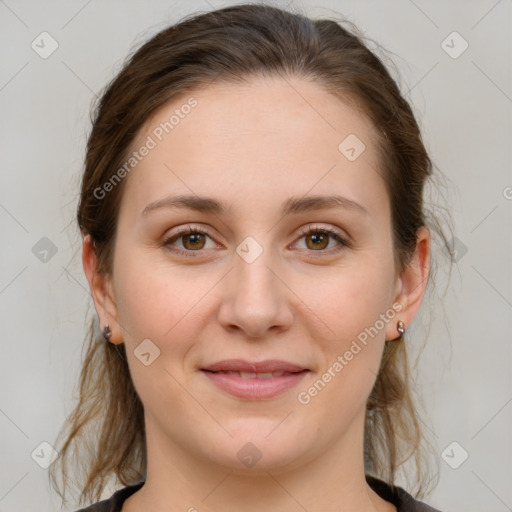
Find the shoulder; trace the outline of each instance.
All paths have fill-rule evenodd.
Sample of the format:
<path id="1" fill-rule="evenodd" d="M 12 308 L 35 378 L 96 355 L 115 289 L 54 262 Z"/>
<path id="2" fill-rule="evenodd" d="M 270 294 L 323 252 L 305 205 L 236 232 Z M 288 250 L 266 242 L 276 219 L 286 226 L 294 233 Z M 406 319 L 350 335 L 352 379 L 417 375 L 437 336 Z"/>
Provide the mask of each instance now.
<path id="1" fill-rule="evenodd" d="M 397 512 L 442 512 L 414 498 L 414 497 L 400 487 L 394 486 L 393 487 L 383 481 L 371 476 L 366 475 L 366 480 L 368 484 L 379 496 L 396 506 Z"/>
<path id="2" fill-rule="evenodd" d="M 74 512 L 121 512 L 123 504 L 126 499 L 137 491 L 143 486 L 144 482 L 140 482 L 134 485 L 130 485 L 116 491 L 111 497 L 76 511 Z"/>

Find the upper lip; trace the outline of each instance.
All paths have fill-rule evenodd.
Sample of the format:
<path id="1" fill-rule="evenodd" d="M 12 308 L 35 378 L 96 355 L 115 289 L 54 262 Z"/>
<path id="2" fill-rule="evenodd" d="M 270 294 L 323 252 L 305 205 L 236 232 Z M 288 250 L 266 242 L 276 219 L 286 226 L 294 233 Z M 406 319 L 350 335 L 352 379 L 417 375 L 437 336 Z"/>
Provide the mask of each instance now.
<path id="1" fill-rule="evenodd" d="M 202 370 L 206 370 L 214 372 L 226 371 L 245 372 L 259 373 L 272 372 L 300 372 L 308 369 L 300 365 L 280 360 L 266 360 L 258 362 L 253 362 L 241 359 L 231 359 L 227 360 L 222 360 L 202 368 Z"/>

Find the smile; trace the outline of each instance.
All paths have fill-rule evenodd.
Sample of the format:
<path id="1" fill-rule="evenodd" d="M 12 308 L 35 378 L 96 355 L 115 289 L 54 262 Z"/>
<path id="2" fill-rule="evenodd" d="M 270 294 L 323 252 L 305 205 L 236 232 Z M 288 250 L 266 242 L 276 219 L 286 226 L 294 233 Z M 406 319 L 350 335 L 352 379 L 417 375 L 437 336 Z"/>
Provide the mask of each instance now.
<path id="1" fill-rule="evenodd" d="M 215 387 L 226 393 L 241 399 L 252 400 L 259 400 L 272 398 L 282 394 L 298 385 L 299 383 L 310 370 L 304 370 L 297 372 L 261 372 L 261 373 L 237 371 L 220 371 L 216 372 L 204 370 L 202 372 Z"/>

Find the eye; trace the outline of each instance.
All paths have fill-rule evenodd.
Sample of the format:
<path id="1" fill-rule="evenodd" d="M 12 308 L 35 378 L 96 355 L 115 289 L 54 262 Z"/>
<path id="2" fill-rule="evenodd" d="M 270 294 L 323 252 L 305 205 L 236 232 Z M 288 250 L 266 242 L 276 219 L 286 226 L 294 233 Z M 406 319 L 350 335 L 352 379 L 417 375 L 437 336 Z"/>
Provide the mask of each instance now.
<path id="1" fill-rule="evenodd" d="M 331 228 L 328 228 L 320 226 L 312 225 L 303 230 L 300 239 L 305 239 L 305 248 L 311 250 L 307 252 L 317 252 L 322 254 L 312 255 L 313 257 L 325 255 L 326 252 L 331 253 L 336 253 L 346 247 L 350 247 L 351 246 L 350 242 L 343 237 L 340 232 Z M 334 239 L 338 243 L 338 247 L 333 250 L 335 251 L 328 250 L 330 239 Z"/>
<path id="2" fill-rule="evenodd" d="M 188 226 L 177 230 L 179 231 L 163 242 L 163 245 L 170 248 L 174 252 L 181 255 L 194 257 L 200 255 L 203 249 L 208 249 L 205 245 L 205 237 L 212 239 L 206 230 L 192 226 Z M 181 242 L 183 249 L 178 248 L 174 246 L 174 243 L 182 238 Z"/>
<path id="3" fill-rule="evenodd" d="M 310 253 L 321 253 L 316 255 L 311 254 L 311 257 L 323 256 L 327 254 L 336 253 L 342 250 L 346 247 L 350 247 L 351 243 L 342 236 L 340 232 L 330 228 L 320 226 L 312 225 L 303 230 L 299 239 L 305 239 L 306 250 Z M 213 240 L 207 231 L 201 228 L 189 225 L 180 229 L 170 237 L 164 240 L 163 245 L 175 253 L 189 257 L 194 257 L 201 256 L 203 250 L 216 247 L 215 243 L 212 247 L 206 247 L 206 238 Z M 330 238 L 338 242 L 338 247 L 333 250 L 328 250 Z M 175 243 L 180 240 L 182 248 L 176 247 Z"/>

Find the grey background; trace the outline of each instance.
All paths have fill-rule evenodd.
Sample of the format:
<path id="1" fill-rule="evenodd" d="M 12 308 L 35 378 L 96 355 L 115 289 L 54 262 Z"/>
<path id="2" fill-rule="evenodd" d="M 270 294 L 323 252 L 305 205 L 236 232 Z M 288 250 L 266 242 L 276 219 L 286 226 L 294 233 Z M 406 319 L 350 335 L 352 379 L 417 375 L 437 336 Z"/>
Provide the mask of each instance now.
<path id="1" fill-rule="evenodd" d="M 511 140 L 512 128 L 511 31 L 511 0 L 451 1 L 295 1 L 294 5 L 315 17 L 341 13 L 356 23 L 364 33 L 395 54 L 394 61 L 402 77 L 402 88 L 414 105 L 433 161 L 450 180 L 446 200 L 453 214 L 458 255 L 447 294 L 442 301 L 431 299 L 433 311 L 430 332 L 419 321 L 412 326 L 411 341 L 429 335 L 414 377 L 424 394 L 426 428 L 430 430 L 439 458 L 440 484 L 427 501 L 445 511 L 496 512 L 512 510 L 512 348 L 511 338 L 512 316 L 511 248 L 512 207 Z M 79 256 L 79 239 L 74 224 L 78 178 L 82 163 L 91 101 L 119 68 L 128 51 L 170 23 L 192 12 L 209 10 L 234 3 L 208 0 L 181 2 L 151 0 L 142 2 L 83 0 L 45 2 L 0 0 L 0 66 L 1 154 L 0 222 L 2 237 L 2 259 L 0 279 L 1 373 L 0 411 L 1 447 L 0 511 L 59 510 L 58 496 L 48 488 L 47 471 L 35 463 L 49 457 L 50 449 L 41 442 L 52 443 L 76 398 L 81 349 L 90 302 Z M 33 41 L 42 48 L 40 33 L 46 30 L 58 44 L 58 49 L 45 60 L 30 47 Z M 452 56 L 463 48 L 462 38 L 448 35 L 455 31 L 470 45 L 458 58 Z M 438 272 L 441 282 L 447 278 L 443 270 Z M 470 456 L 454 470 L 463 459 L 464 449 Z M 45 39 L 45 51 L 51 48 L 49 39 Z"/>

